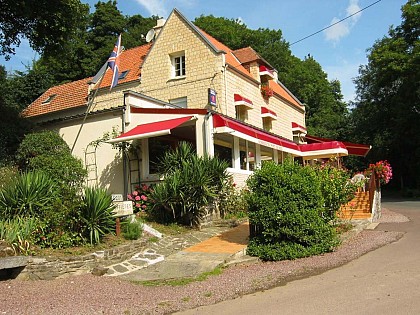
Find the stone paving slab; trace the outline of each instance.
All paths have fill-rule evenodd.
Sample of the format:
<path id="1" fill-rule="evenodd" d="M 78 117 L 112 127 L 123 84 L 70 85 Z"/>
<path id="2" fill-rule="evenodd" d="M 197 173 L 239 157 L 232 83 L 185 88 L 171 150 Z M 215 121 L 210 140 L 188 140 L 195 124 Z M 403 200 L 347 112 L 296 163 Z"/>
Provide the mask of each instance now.
<path id="1" fill-rule="evenodd" d="M 129 280 L 135 280 L 142 281 L 142 279 L 148 280 L 185 277 L 191 277 L 206 271 L 212 270 L 226 260 L 230 254 L 224 253 L 219 257 L 207 258 L 204 254 L 201 259 L 196 255 L 185 256 L 183 250 L 196 244 L 218 236 L 223 235 L 232 229 L 226 226 L 220 227 L 212 226 L 214 227 L 207 227 L 200 231 L 196 231 L 178 236 L 164 236 L 158 241 L 154 243 L 150 243 L 148 247 L 141 252 L 134 255 L 125 261 L 108 266 L 106 276 L 117 276 Z M 230 236 L 232 240 L 235 238 Z"/>

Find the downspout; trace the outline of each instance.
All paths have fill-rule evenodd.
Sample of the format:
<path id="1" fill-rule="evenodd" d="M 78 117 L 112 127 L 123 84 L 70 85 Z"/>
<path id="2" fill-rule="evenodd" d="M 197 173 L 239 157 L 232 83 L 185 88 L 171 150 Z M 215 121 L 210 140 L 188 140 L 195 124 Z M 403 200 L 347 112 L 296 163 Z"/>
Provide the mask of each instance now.
<path id="1" fill-rule="evenodd" d="M 122 153 L 123 157 L 123 190 L 125 198 L 128 194 L 128 183 L 127 164 L 127 158 L 125 150 L 125 148 Z M 126 95 L 124 94 L 123 102 L 122 117 L 122 133 L 125 133 L 126 129 L 125 123 L 126 121 L 125 115 L 126 111 Z"/>
<path id="2" fill-rule="evenodd" d="M 224 89 L 224 97 L 225 111 L 225 115 L 229 116 L 228 115 L 227 94 L 227 86 L 226 73 L 228 65 L 226 63 L 225 56 L 226 55 L 222 54 L 223 70 Z M 222 109 L 221 112 L 223 113 Z"/>
<path id="3" fill-rule="evenodd" d="M 209 145 L 208 136 L 211 135 L 211 131 L 209 129 L 209 125 L 208 121 L 211 116 L 212 115 L 210 109 L 206 114 L 204 118 L 204 133 L 203 131 L 204 139 L 204 155 L 206 156 L 210 156 L 209 151 Z"/>

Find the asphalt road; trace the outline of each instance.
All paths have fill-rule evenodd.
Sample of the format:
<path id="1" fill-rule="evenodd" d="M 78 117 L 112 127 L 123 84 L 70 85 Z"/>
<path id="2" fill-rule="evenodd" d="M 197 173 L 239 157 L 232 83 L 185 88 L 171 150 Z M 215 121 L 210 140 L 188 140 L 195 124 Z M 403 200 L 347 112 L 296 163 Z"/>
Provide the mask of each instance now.
<path id="1" fill-rule="evenodd" d="M 311 314 L 420 314 L 420 202 L 412 201 L 383 201 L 383 207 L 402 214 L 409 218 L 411 222 L 379 224 L 376 229 L 391 231 L 402 231 L 406 234 L 398 241 L 380 248 L 338 268 L 330 270 L 322 274 L 304 279 L 291 282 L 284 286 L 216 304 L 187 311 L 180 314 Z"/>

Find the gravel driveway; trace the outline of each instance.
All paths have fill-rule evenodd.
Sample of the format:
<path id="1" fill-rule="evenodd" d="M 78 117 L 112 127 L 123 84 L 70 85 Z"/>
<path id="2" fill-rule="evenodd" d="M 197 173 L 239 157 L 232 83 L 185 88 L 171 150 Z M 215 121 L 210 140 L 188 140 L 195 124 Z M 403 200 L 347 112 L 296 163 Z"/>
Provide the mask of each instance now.
<path id="1" fill-rule="evenodd" d="M 161 286 L 151 287 L 122 281 L 112 277 L 96 277 L 90 274 L 63 279 L 47 281 L 31 281 L 9 280 L 0 282 L 0 314 L 57 314 L 61 315 L 72 314 L 162 314 L 214 303 L 234 298 L 257 291 L 280 285 L 298 278 L 307 277 L 341 265 L 379 247 L 395 241 L 404 235 L 400 232 L 390 232 L 370 230 L 365 230 L 346 240 L 336 251 L 322 255 L 290 261 L 271 262 L 232 266 L 224 270 L 221 275 L 209 277 L 207 280 L 183 286 Z M 405 216 L 383 209 L 382 222 L 404 222 L 409 221 Z"/>

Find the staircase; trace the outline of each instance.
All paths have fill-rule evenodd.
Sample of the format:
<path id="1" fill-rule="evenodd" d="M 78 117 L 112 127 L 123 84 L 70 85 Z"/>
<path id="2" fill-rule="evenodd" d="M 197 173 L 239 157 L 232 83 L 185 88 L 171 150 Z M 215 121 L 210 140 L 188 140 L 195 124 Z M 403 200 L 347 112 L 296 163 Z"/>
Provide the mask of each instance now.
<path id="1" fill-rule="evenodd" d="M 370 195 L 369 191 L 363 192 L 365 191 L 358 191 L 353 199 L 349 202 L 341 207 L 338 213 L 338 217 L 342 219 L 351 220 L 362 220 L 371 219 L 372 214 L 371 211 L 371 205 L 370 207 L 371 202 L 369 196 Z"/>

